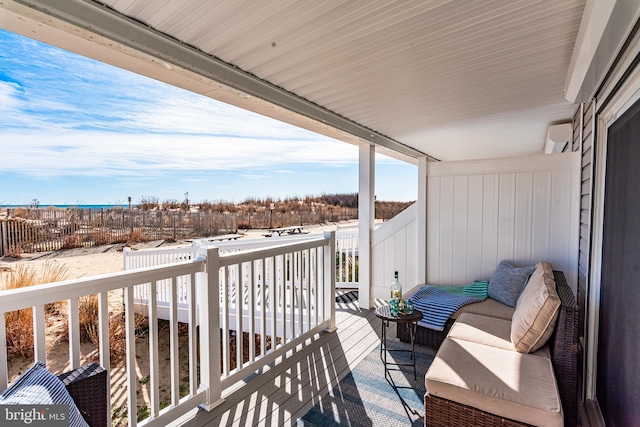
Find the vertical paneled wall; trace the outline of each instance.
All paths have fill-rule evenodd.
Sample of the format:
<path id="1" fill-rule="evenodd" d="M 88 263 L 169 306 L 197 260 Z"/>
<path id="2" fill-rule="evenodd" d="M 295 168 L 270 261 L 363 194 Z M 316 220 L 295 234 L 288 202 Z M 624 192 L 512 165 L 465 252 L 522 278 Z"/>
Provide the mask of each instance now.
<path id="1" fill-rule="evenodd" d="M 372 255 L 373 259 L 372 272 L 372 294 L 374 298 L 389 299 L 389 286 L 393 279 L 394 271 L 399 271 L 399 280 L 405 292 L 417 285 L 418 268 L 425 264 L 417 259 L 417 205 L 412 205 L 374 231 L 372 242 Z"/>
<path id="2" fill-rule="evenodd" d="M 429 283 L 444 285 L 466 284 L 474 280 L 489 279 L 500 260 L 507 260 L 518 266 L 532 265 L 541 260 L 552 262 L 553 267 L 564 271 L 575 292 L 577 278 L 580 180 L 580 153 L 565 153 L 552 155 L 538 155 L 509 159 L 431 163 L 428 176 L 427 239 L 427 278 Z"/>

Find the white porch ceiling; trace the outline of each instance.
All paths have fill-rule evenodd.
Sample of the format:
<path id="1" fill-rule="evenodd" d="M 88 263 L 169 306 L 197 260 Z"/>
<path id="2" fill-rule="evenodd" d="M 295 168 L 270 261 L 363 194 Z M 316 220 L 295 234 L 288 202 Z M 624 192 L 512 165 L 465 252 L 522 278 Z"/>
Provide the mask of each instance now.
<path id="1" fill-rule="evenodd" d="M 586 0 L 488 0 L 378 1 L 360 0 L 338 1 L 289 0 L 257 1 L 143 0 L 102 0 L 103 4 L 119 15 L 141 22 L 147 31 L 159 33 L 233 66 L 261 80 L 390 139 L 442 160 L 460 160 L 542 153 L 548 125 L 569 120 L 576 106 L 565 100 L 565 82 Z M 66 7 L 63 19 L 108 37 L 86 21 L 80 12 L 74 17 L 73 7 Z M 235 101 L 214 91 L 209 96 L 259 111 L 264 107 L 251 105 L 241 93 Z M 51 13 L 45 1 L 15 1 Z M 101 8 L 95 1 L 75 1 L 86 6 Z"/>

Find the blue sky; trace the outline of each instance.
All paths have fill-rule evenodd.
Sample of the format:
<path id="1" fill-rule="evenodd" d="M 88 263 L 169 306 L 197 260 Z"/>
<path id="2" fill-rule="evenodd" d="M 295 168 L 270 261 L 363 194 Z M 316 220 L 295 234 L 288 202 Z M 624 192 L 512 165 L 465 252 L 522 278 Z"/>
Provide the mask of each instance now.
<path id="1" fill-rule="evenodd" d="M 0 204 L 28 204 L 35 198 L 43 204 L 93 204 L 124 203 L 130 195 L 134 203 L 145 197 L 155 196 L 160 200 L 182 200 L 187 191 L 192 201 L 223 200 L 239 202 L 248 197 L 260 198 L 317 195 L 324 193 L 352 193 L 358 191 L 358 152 L 357 147 L 280 122 L 29 39 L 0 29 Z M 376 193 L 378 200 L 414 201 L 417 194 L 417 167 L 380 155 L 376 155 Z"/>

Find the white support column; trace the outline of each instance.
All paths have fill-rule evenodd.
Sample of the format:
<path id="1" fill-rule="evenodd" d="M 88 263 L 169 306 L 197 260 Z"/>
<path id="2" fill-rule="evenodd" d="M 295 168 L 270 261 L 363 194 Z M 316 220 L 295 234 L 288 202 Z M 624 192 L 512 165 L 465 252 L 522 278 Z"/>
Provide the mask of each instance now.
<path id="1" fill-rule="evenodd" d="M 372 248 L 371 243 L 375 214 L 375 145 L 362 144 L 359 148 L 359 200 L 358 204 L 359 208 L 359 250 L 358 258 L 359 304 L 360 308 L 368 309 L 372 306 L 371 302 L 372 274 Z"/>
<path id="2" fill-rule="evenodd" d="M 428 161 L 427 157 L 420 157 L 418 160 L 418 194 L 416 203 L 417 207 L 417 270 L 416 275 L 417 283 L 422 284 L 426 283 L 427 273 L 427 267 L 426 263 L 427 257 L 427 191 L 428 169 Z"/>

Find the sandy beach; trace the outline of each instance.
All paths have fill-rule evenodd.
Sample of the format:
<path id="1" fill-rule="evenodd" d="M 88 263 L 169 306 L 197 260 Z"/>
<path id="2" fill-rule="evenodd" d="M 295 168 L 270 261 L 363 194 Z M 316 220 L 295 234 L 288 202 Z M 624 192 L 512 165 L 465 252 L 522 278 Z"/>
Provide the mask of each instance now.
<path id="1" fill-rule="evenodd" d="M 19 259 L 9 258 L 0 258 L 0 270 L 8 271 L 17 263 L 24 263 L 33 269 L 40 270 L 45 263 L 65 265 L 68 273 L 68 279 L 73 279 L 123 271 L 123 244 L 116 244 L 84 248 L 72 249 L 40 253 L 24 253 Z M 132 249 L 136 250 L 163 247 L 189 246 L 190 242 L 182 242 L 167 244 L 162 241 L 155 241 L 133 245 Z"/>

